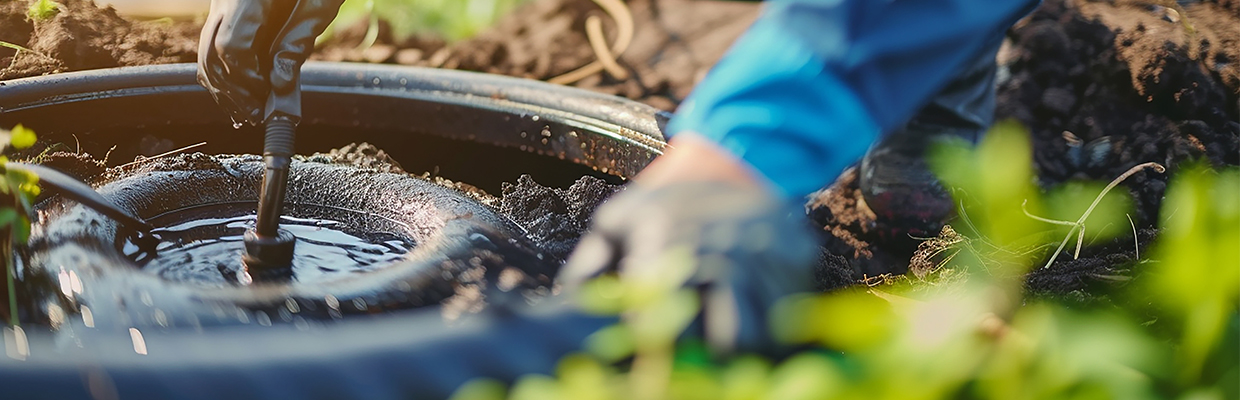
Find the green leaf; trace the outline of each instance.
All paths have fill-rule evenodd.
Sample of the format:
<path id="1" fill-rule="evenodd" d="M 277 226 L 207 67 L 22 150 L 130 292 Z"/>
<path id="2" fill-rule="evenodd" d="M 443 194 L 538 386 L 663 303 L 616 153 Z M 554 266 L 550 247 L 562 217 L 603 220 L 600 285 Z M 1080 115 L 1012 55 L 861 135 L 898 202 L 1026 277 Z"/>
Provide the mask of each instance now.
<path id="1" fill-rule="evenodd" d="M 612 325 L 599 330 L 592 334 L 586 339 L 584 347 L 589 353 L 609 362 L 614 362 L 622 360 L 633 355 L 635 349 L 632 334 L 625 325 Z"/>
<path id="2" fill-rule="evenodd" d="M 25 244 L 29 237 L 31 230 L 29 220 L 24 216 L 18 216 L 18 221 L 13 226 L 13 240 L 14 244 Z"/>
<path id="3" fill-rule="evenodd" d="M 0 228 L 6 227 L 13 223 L 17 220 L 18 215 L 15 209 L 9 208 L 0 208 Z"/>
<path id="4" fill-rule="evenodd" d="M 62 5 L 54 1 L 48 0 L 37 0 L 28 8 L 27 15 L 30 19 L 39 22 L 49 20 L 57 15 L 61 11 Z"/>
<path id="5" fill-rule="evenodd" d="M 28 148 L 36 142 L 37 138 L 33 130 L 27 128 L 20 124 L 19 124 L 13 128 L 11 132 L 10 143 L 15 149 L 23 149 Z"/>
<path id="6" fill-rule="evenodd" d="M 24 51 L 33 53 L 33 51 L 23 46 L 13 43 L 5 41 L 0 41 L 0 47 L 4 47 L 20 52 Z"/>
<path id="7" fill-rule="evenodd" d="M 455 391 L 450 400 L 503 400 L 507 393 L 507 387 L 502 383 L 493 379 L 475 378 L 462 385 Z"/>

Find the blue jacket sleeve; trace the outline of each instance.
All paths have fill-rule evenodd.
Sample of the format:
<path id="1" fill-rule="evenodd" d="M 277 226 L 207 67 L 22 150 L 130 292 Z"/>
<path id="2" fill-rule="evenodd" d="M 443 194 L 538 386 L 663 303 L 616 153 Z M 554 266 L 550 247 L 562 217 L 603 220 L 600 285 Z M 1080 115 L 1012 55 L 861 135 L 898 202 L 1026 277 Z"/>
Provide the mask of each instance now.
<path id="1" fill-rule="evenodd" d="M 903 124 L 992 40 L 1038 3 L 1034 0 L 779 0 L 768 2 L 763 14 L 744 36 L 739 39 L 678 110 L 667 129 L 672 135 L 691 130 L 721 145 L 769 179 L 788 199 L 798 199 L 828 184 L 841 171 L 861 157 L 874 140 Z"/>

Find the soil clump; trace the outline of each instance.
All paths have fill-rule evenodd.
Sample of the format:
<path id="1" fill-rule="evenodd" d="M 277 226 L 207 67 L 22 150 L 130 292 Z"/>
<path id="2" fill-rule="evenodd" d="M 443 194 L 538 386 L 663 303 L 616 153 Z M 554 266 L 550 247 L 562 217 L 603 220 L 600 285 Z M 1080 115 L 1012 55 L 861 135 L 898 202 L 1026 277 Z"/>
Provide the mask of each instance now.
<path id="1" fill-rule="evenodd" d="M 28 1 L 10 1 L 0 5 L 0 40 L 26 48 L 31 51 L 18 51 L 8 48 L 0 48 L 0 80 L 42 75 L 52 73 L 113 67 L 188 62 L 196 61 L 198 29 L 195 25 L 168 21 L 133 21 L 122 17 L 111 7 L 99 7 L 89 0 L 61 0 L 58 14 L 49 19 L 40 21 L 29 20 L 26 14 Z"/>
<path id="2" fill-rule="evenodd" d="M 522 175 L 515 184 L 505 183 L 498 209 L 501 213 L 510 217 L 529 232 L 531 238 L 555 261 L 562 262 L 568 257 L 588 228 L 593 212 L 605 200 L 621 188 L 591 176 L 583 176 L 567 189 L 552 188 L 538 184 L 528 175 Z"/>

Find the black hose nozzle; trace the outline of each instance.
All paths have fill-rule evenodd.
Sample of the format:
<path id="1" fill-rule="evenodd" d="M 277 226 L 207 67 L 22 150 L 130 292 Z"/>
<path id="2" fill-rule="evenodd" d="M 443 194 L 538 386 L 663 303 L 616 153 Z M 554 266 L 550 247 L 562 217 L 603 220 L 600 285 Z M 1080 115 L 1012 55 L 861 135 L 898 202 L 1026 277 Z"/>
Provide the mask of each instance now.
<path id="1" fill-rule="evenodd" d="M 295 237 L 287 231 L 279 229 L 279 222 L 285 197 L 289 172 L 294 145 L 296 125 L 292 118 L 284 116 L 275 116 L 267 120 L 264 147 L 265 172 L 260 193 L 255 230 L 246 233 L 244 239 L 247 253 L 243 260 L 252 277 L 258 280 L 281 280 L 291 276 L 291 270 Z"/>

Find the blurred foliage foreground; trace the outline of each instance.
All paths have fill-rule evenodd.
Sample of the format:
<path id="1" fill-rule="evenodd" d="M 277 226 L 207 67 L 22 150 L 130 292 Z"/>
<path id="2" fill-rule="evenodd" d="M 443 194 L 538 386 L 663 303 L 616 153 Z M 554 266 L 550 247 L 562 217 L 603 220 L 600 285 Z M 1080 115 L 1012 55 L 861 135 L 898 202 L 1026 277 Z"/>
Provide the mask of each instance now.
<path id="1" fill-rule="evenodd" d="M 1107 303 L 1084 306 L 1022 297 L 1022 276 L 1032 268 L 1043 268 L 1049 259 L 1072 257 L 1069 241 L 1123 236 L 1133 224 L 1126 216 L 1132 202 L 1119 191 L 1109 193 L 1103 185 L 1072 183 L 1043 194 L 1034 184 L 1030 146 L 1025 130 L 1013 124 L 998 124 L 978 147 L 951 145 L 940 148 L 933 164 L 961 202 L 961 216 L 940 237 L 927 239 L 922 248 L 937 260 L 905 276 L 886 279 L 883 284 L 826 294 L 805 294 L 786 299 L 771 312 L 770 329 L 796 351 L 779 360 L 755 355 L 715 355 L 684 331 L 700 307 L 693 293 L 672 285 L 659 293 L 610 277 L 586 303 L 597 304 L 600 298 L 612 299 L 623 322 L 593 334 L 580 353 L 563 358 L 555 376 L 526 376 L 510 387 L 492 380 L 475 380 L 461 387 L 453 398 L 464 399 L 1001 399 L 1237 399 L 1240 391 L 1240 170 L 1215 171 L 1201 166 L 1182 167 L 1172 178 L 1159 220 L 1160 231 L 1152 250 L 1133 266 L 1139 278 L 1120 286 Z"/>

